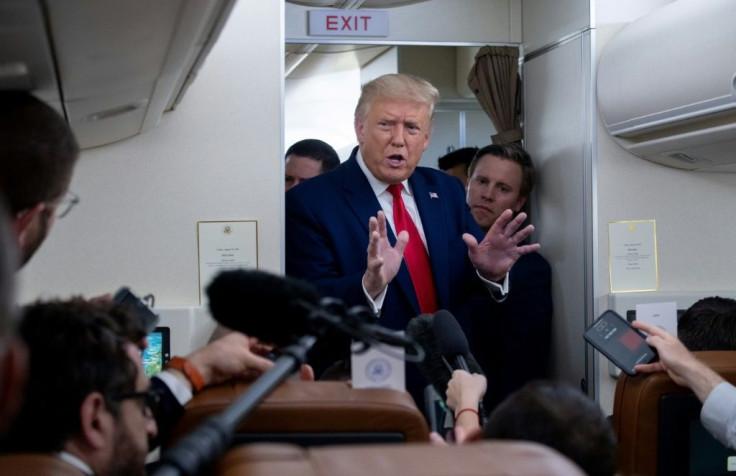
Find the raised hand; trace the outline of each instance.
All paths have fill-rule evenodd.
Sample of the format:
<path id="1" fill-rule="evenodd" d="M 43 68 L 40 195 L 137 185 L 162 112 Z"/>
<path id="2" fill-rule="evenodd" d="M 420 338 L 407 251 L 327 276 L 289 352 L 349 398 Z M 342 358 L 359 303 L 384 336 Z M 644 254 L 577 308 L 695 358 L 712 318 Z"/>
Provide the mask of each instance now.
<path id="1" fill-rule="evenodd" d="M 529 253 L 539 251 L 540 244 L 518 245 L 534 231 L 533 225 L 529 225 L 520 230 L 518 229 L 526 219 L 526 213 L 519 213 L 514 219 L 512 210 L 507 209 L 498 217 L 481 242 L 479 244 L 474 236 L 467 233 L 463 235 L 463 240 L 468 247 L 468 254 L 469 258 L 482 277 L 491 281 L 498 282 L 502 280 L 520 256 Z"/>
<path id="2" fill-rule="evenodd" d="M 409 236 L 406 231 L 399 232 L 395 246 L 391 246 L 387 236 L 387 226 L 384 211 L 379 211 L 376 217 L 371 217 L 369 224 L 369 242 L 367 250 L 367 268 L 363 278 L 363 285 L 372 298 L 376 297 L 398 273 Z"/>

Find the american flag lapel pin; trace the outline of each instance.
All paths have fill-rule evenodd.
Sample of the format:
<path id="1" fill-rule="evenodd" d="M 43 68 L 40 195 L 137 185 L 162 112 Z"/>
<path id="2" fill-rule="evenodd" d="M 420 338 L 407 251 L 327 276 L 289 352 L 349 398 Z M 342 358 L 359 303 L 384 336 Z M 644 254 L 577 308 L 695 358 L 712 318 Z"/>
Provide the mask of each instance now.
<path id="1" fill-rule="evenodd" d="M 436 199 L 438 198 L 438 194 L 435 192 L 429 192 L 429 195 L 431 199 Z"/>

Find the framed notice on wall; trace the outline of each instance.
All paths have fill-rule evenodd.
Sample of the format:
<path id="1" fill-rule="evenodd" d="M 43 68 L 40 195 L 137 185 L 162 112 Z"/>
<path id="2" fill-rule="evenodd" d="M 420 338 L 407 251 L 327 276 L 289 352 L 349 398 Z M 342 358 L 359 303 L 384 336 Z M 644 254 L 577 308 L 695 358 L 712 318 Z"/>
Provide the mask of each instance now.
<path id="1" fill-rule="evenodd" d="M 257 220 L 242 220 L 240 221 L 201 221 L 197 223 L 199 274 L 199 301 L 201 306 L 206 300 L 206 288 L 217 274 L 224 270 L 242 268 L 258 268 L 258 259 Z"/>
<path id="2" fill-rule="evenodd" d="M 656 226 L 655 220 L 635 220 L 631 221 L 608 222 L 609 264 L 611 293 L 655 291 L 658 289 L 658 270 L 657 259 Z"/>

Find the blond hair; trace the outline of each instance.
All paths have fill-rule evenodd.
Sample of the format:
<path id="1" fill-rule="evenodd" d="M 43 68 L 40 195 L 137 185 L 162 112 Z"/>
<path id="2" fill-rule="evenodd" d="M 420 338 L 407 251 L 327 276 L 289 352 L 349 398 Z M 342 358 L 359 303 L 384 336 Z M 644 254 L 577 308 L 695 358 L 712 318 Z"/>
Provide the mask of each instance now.
<path id="1" fill-rule="evenodd" d="M 384 99 L 407 100 L 425 104 L 429 107 L 430 117 L 433 116 L 435 106 L 440 98 L 439 91 L 428 81 L 419 77 L 408 74 L 386 74 L 370 81 L 362 86 L 361 93 L 354 115 L 356 121 L 362 121 L 375 101 Z"/>

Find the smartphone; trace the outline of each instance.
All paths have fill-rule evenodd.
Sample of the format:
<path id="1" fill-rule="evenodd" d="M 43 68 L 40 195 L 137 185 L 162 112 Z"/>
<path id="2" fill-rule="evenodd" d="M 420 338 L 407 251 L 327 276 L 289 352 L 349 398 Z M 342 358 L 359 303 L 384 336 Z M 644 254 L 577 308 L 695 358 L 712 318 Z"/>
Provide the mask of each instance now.
<path id="1" fill-rule="evenodd" d="M 654 360 L 657 356 L 656 350 L 645 342 L 645 335 L 635 328 L 625 319 L 617 313 L 611 310 L 607 310 L 585 331 L 584 337 L 587 342 L 592 345 L 623 371 L 630 375 L 636 375 L 634 365 L 648 363 Z"/>
<path id="2" fill-rule="evenodd" d="M 148 347 L 142 351 L 142 356 L 143 368 L 146 374 L 149 378 L 157 374 L 162 371 L 166 364 L 170 359 L 170 331 L 169 327 L 156 327 L 152 332 L 148 334 Z"/>
<path id="3" fill-rule="evenodd" d="M 129 288 L 125 287 L 121 287 L 114 295 L 113 300 L 116 303 L 129 306 L 134 316 L 142 320 L 142 323 L 145 330 L 146 334 L 153 332 L 158 322 L 159 317 L 145 303 L 131 292 Z"/>

